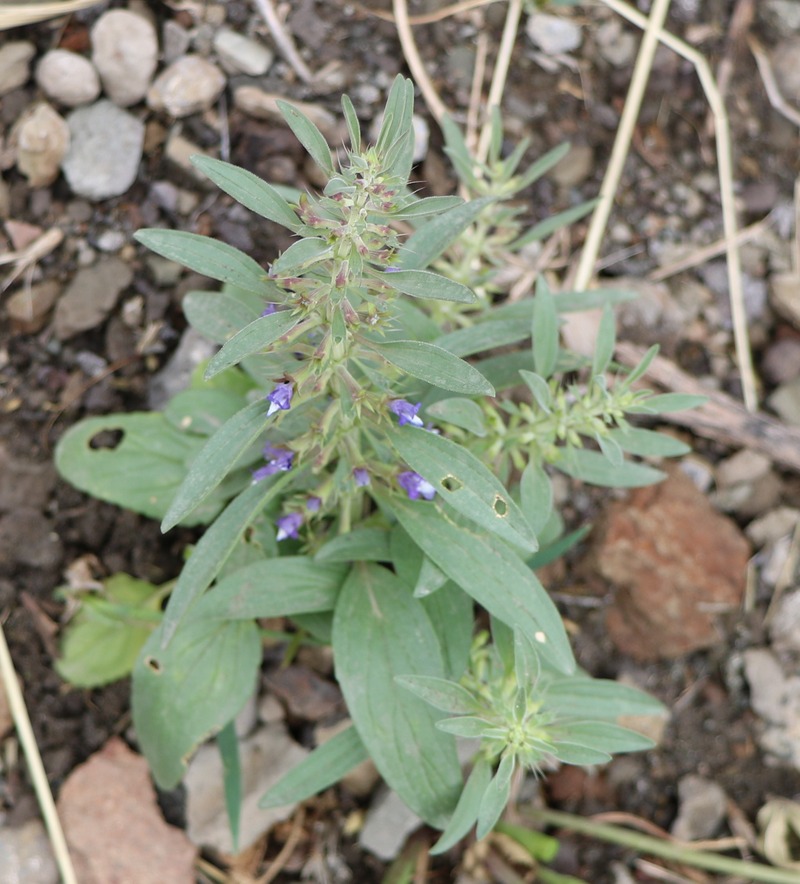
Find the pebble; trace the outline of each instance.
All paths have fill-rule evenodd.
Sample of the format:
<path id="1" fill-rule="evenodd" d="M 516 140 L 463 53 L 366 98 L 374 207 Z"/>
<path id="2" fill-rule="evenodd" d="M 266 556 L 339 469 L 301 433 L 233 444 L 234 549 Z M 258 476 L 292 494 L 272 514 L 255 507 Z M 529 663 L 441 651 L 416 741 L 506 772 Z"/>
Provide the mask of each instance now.
<path id="1" fill-rule="evenodd" d="M 774 509 L 754 520 L 747 526 L 746 533 L 753 544 L 758 547 L 775 542 L 792 534 L 800 521 L 800 509 L 784 506 Z"/>
<path id="2" fill-rule="evenodd" d="M 613 289 L 631 291 L 636 297 L 619 305 L 617 312 L 620 334 L 624 338 L 635 343 L 647 346 L 657 343 L 670 349 L 676 344 L 687 325 L 687 316 L 666 284 L 633 277 L 616 277 L 608 287 Z"/>
<path id="3" fill-rule="evenodd" d="M 127 237 L 125 233 L 119 230 L 106 230 L 99 234 L 95 239 L 95 245 L 100 251 L 108 253 L 117 252 L 124 246 L 127 241 Z"/>
<path id="4" fill-rule="evenodd" d="M 776 601 L 770 622 L 769 630 L 773 648 L 778 654 L 787 651 L 795 653 L 800 652 L 800 589 L 783 595 Z"/>
<path id="5" fill-rule="evenodd" d="M 190 33 L 174 20 L 169 19 L 164 23 L 162 32 L 163 58 L 164 63 L 168 65 L 187 53 L 191 42 L 191 37 Z"/>
<path id="6" fill-rule="evenodd" d="M 92 47 L 92 60 L 99 74 L 106 94 L 116 105 L 124 107 L 139 103 L 145 96 L 157 65 L 158 49 L 157 34 L 152 24 L 141 15 L 122 9 L 114 9 L 102 14 L 91 31 Z"/>
<path id="7" fill-rule="evenodd" d="M 10 41 L 0 48 L 0 96 L 5 94 L 27 83 L 30 74 L 29 67 L 36 50 L 34 44 L 27 41 Z"/>
<path id="8" fill-rule="evenodd" d="M 608 21 L 599 26 L 595 33 L 595 37 L 600 55 L 614 67 L 622 68 L 629 66 L 633 59 L 637 48 L 637 41 L 632 33 L 624 29 L 620 21 L 615 18 Z"/>
<path id="9" fill-rule="evenodd" d="M 63 555 L 63 546 L 50 521 L 43 516 L 40 510 L 29 506 L 21 506 L 14 511 L 0 518 L 0 571 L 14 573 L 18 565 L 47 570 L 56 568 L 61 562 Z"/>
<path id="10" fill-rule="evenodd" d="M 213 47 L 223 68 L 230 74 L 244 74 L 250 76 L 260 76 L 266 73 L 273 61 L 273 54 L 268 47 L 257 41 L 228 28 L 222 28 L 216 32 L 213 41 Z"/>
<path id="11" fill-rule="evenodd" d="M 277 121 L 283 123 L 283 118 L 277 106 L 277 100 L 282 98 L 280 94 L 268 93 L 258 87 L 250 86 L 239 86 L 234 91 L 234 107 L 257 119 L 264 119 Z M 338 139 L 338 122 L 336 117 L 320 105 L 292 100 L 291 104 L 315 123 L 330 143 L 336 143 Z"/>
<path id="12" fill-rule="evenodd" d="M 95 327 L 104 321 L 116 304 L 120 294 L 132 281 L 133 275 L 129 265 L 114 256 L 101 259 L 96 265 L 78 271 L 57 305 L 54 321 L 54 332 L 57 340 L 65 340 L 81 332 Z"/>
<path id="13" fill-rule="evenodd" d="M 747 449 L 743 449 L 719 463 L 716 473 L 716 482 L 718 487 L 723 488 L 729 487 L 744 483 L 752 483 L 761 479 L 769 472 L 771 465 L 770 459 L 755 451 Z"/>
<path id="14" fill-rule="evenodd" d="M 711 838 L 715 835 L 726 815 L 727 799 L 725 791 L 716 783 L 691 773 L 681 778 L 678 783 L 678 793 L 679 805 L 678 814 L 670 830 L 673 836 L 682 841 L 691 841 Z"/>
<path id="15" fill-rule="evenodd" d="M 0 881 L 10 884 L 56 884 L 61 881 L 52 851 L 48 835 L 43 825 L 37 818 L 19 827 L 0 826 Z"/>
<path id="16" fill-rule="evenodd" d="M 390 861 L 398 855 L 408 836 L 422 824 L 422 820 L 408 808 L 395 792 L 386 788 L 382 788 L 368 811 L 364 826 L 359 837 L 359 845 L 384 861 Z"/>
<path id="17" fill-rule="evenodd" d="M 771 394 L 767 401 L 768 405 L 782 418 L 788 423 L 796 426 L 800 425 L 800 377 L 781 385 Z"/>
<path id="18" fill-rule="evenodd" d="M 277 823 L 287 819 L 293 811 L 294 805 L 265 809 L 259 807 L 258 802 L 267 790 L 282 776 L 307 757 L 308 752 L 289 736 L 284 725 L 276 723 L 259 728 L 239 743 L 239 755 L 242 773 L 243 793 L 241 799 L 241 825 L 239 837 L 239 850 L 245 850 Z M 228 853 L 233 851 L 225 803 L 221 760 L 218 748 L 213 745 L 203 745 L 197 752 L 188 765 L 183 781 L 186 792 L 186 830 L 191 841 Z"/>
<path id="19" fill-rule="evenodd" d="M 82 56 L 64 49 L 55 49 L 47 52 L 38 63 L 36 70 L 36 81 L 45 94 L 55 102 L 70 107 L 75 107 L 90 103 L 96 100 L 100 93 L 100 84 L 98 74 L 89 60 Z"/>
<path id="20" fill-rule="evenodd" d="M 189 384 L 192 374 L 199 364 L 212 357 L 218 348 L 190 326 L 183 333 L 177 348 L 164 367 L 151 379 L 148 397 L 148 407 L 153 410 L 161 410 L 173 396 L 186 389 Z"/>
<path id="21" fill-rule="evenodd" d="M 191 162 L 191 157 L 196 155 L 205 156 L 210 156 L 207 152 L 181 134 L 179 124 L 177 128 L 173 129 L 170 133 L 165 146 L 164 153 L 166 159 L 177 167 L 194 182 L 206 189 L 214 188 L 214 183 Z"/>
<path id="22" fill-rule="evenodd" d="M 120 195 L 129 189 L 135 180 L 142 155 L 145 128 L 143 123 L 108 100 L 102 100 L 92 105 L 74 110 L 67 119 L 72 139 L 70 148 L 63 162 L 63 171 L 72 190 L 75 194 L 94 200 L 101 200 Z"/>
<path id="23" fill-rule="evenodd" d="M 552 170 L 548 175 L 555 183 L 562 187 L 569 188 L 577 186 L 586 181 L 594 169 L 594 151 L 589 145 L 573 145 L 565 156 Z"/>
<path id="24" fill-rule="evenodd" d="M 770 344 L 761 362 L 761 371 L 766 380 L 774 384 L 781 384 L 795 379 L 800 376 L 800 339 L 784 338 Z"/>
<path id="25" fill-rule="evenodd" d="M 571 52 L 579 47 L 582 41 L 582 29 L 567 18 L 541 13 L 534 13 L 528 17 L 525 27 L 525 32 L 532 42 L 547 55 L 557 55 Z"/>
<path id="26" fill-rule="evenodd" d="M 31 187 L 42 187 L 51 184 L 58 176 L 61 165 L 70 145 L 70 130 L 63 118 L 49 105 L 42 102 L 25 112 L 12 130 L 10 141 L 16 145 L 16 163 L 18 170 L 26 176 Z"/>
<path id="27" fill-rule="evenodd" d="M 773 71 L 783 98 L 794 104 L 800 104 L 800 36 L 792 36 L 781 41 L 771 50 L 770 57 Z"/>
<path id="28" fill-rule="evenodd" d="M 775 312 L 792 324 L 795 329 L 800 330 L 800 274 L 792 273 L 773 274 L 769 282 L 769 301 Z"/>
<path id="29" fill-rule="evenodd" d="M 46 507 L 56 483 L 56 475 L 52 463 L 47 461 L 41 462 L 12 456 L 4 447 L 0 445 L 0 512 L 12 512 L 23 506 L 42 509 Z"/>
<path id="30" fill-rule="evenodd" d="M 198 55 L 187 55 L 174 62 L 161 72 L 147 92 L 147 101 L 149 106 L 156 111 L 165 111 L 175 118 L 180 118 L 209 108 L 216 100 L 224 88 L 226 81 L 224 75 L 215 65 Z"/>
<path id="31" fill-rule="evenodd" d="M 763 0 L 758 4 L 759 12 L 770 18 L 775 27 L 782 33 L 793 31 L 800 31 L 800 4 L 795 0 Z"/>
<path id="32" fill-rule="evenodd" d="M 783 763 L 789 763 L 796 769 L 800 769 L 800 676 L 785 674 L 777 657 L 770 650 L 762 648 L 751 648 L 744 651 L 744 671 L 750 686 L 750 700 L 752 708 L 762 720 L 762 727 L 758 735 L 758 742 L 762 749 Z"/>
<path id="33" fill-rule="evenodd" d="M 20 288 L 9 299 L 6 306 L 7 312 L 15 331 L 26 334 L 32 334 L 40 330 L 45 324 L 47 317 L 57 298 L 60 290 L 59 284 L 54 280 L 47 280 L 40 283 Z"/>

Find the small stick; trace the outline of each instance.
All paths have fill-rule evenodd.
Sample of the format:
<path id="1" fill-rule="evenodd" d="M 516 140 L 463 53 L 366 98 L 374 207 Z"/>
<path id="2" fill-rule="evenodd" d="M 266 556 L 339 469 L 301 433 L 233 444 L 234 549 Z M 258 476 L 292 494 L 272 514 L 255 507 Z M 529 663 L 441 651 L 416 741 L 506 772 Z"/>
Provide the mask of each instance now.
<path id="1" fill-rule="evenodd" d="M 255 4 L 265 21 L 277 46 L 295 72 L 305 83 L 309 84 L 313 82 L 314 76 L 300 55 L 290 35 L 279 18 L 271 0 L 255 0 Z"/>
<path id="2" fill-rule="evenodd" d="M 54 857 L 64 884 L 78 884 L 58 815 L 28 714 L 1 623 L 0 624 L 0 673 L 7 697 L 11 713 L 27 763 L 29 772 L 53 849 Z"/>
<path id="3" fill-rule="evenodd" d="M 490 4 L 499 0 L 463 0 L 430 13 L 408 17 L 408 23 L 412 26 L 435 23 L 457 14 L 479 8 Z M 396 16 L 390 13 L 365 6 L 359 3 L 354 3 L 355 8 L 367 14 L 389 22 L 396 23 Z"/>
<path id="4" fill-rule="evenodd" d="M 471 86 L 468 110 L 466 118 L 465 139 L 469 150 L 474 152 L 477 140 L 478 121 L 480 110 L 481 95 L 485 73 L 489 39 L 486 31 L 480 30 L 477 40 L 475 64 Z"/>
<path id="5" fill-rule="evenodd" d="M 407 0 L 393 0 L 393 7 L 395 23 L 402 49 L 412 75 L 437 123 L 441 124 L 442 118 L 448 113 L 448 109 L 440 97 L 428 75 L 419 53 L 417 45 L 410 26 L 407 4 Z"/>
<path id="6" fill-rule="evenodd" d="M 755 37 L 749 36 L 748 41 L 749 47 L 755 59 L 769 100 L 773 108 L 795 125 L 800 126 L 800 112 L 796 109 L 783 97 L 774 75 L 769 57 Z"/>

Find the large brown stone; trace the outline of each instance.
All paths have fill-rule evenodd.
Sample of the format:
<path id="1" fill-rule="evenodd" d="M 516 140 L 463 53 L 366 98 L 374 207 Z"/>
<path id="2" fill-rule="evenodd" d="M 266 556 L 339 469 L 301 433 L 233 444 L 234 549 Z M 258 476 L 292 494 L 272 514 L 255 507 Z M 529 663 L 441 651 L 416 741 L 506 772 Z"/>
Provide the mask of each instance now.
<path id="1" fill-rule="evenodd" d="M 715 644 L 721 637 L 717 616 L 738 607 L 744 594 L 749 545 L 733 521 L 718 513 L 683 473 L 676 470 L 662 483 L 633 492 L 628 499 L 613 505 L 604 521 L 595 551 L 599 573 L 617 588 L 615 600 L 607 615 L 607 625 L 611 638 L 622 651 L 640 660 L 675 657 Z"/>

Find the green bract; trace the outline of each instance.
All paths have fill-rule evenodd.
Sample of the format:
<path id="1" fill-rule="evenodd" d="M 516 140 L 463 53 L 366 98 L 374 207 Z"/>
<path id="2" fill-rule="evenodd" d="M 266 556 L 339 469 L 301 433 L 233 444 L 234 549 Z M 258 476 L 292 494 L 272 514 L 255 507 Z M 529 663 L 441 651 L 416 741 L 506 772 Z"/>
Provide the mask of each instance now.
<path id="1" fill-rule="evenodd" d="M 196 157 L 194 165 L 245 207 L 294 233 L 296 241 L 266 268 L 232 247 L 186 231 L 151 229 L 137 234 L 142 245 L 224 283 L 221 292 L 189 292 L 183 303 L 188 321 L 222 348 L 162 413 L 107 416 L 83 421 L 64 434 L 57 451 L 57 467 L 77 488 L 173 525 L 207 525 L 174 585 L 158 591 L 143 583 L 110 581 L 106 597 L 88 599 L 67 633 L 60 672 L 79 685 L 133 672 L 133 714 L 137 737 L 160 787 L 173 787 L 198 743 L 216 734 L 224 760 L 227 802 L 236 831 L 241 783 L 232 721 L 255 688 L 262 653 L 257 618 L 290 617 L 301 639 L 332 642 L 335 668 L 354 726 L 317 749 L 262 800 L 265 805 L 289 803 L 328 787 L 368 755 L 410 808 L 444 833 L 436 849 L 445 850 L 476 825 L 479 837 L 495 826 L 507 803 L 514 769 L 601 763 L 615 753 L 646 748 L 648 740 L 618 725 L 618 717 L 658 710 L 657 702 L 631 688 L 579 674 L 559 612 L 532 570 L 579 542 L 586 528 L 563 536 L 563 522 L 553 510 L 552 469 L 595 484 L 630 487 L 657 481 L 663 475 L 637 457 L 679 455 L 686 447 L 667 436 L 628 423 L 631 414 L 650 415 L 695 404 L 684 397 L 655 397 L 635 386 L 655 352 L 629 373 L 614 364 L 613 304 L 628 296 L 620 291 L 552 293 L 541 276 L 533 298 L 509 299 L 498 272 L 503 259 L 590 210 L 590 203 L 524 229 L 521 208 L 508 202 L 564 156 L 560 147 L 524 170 L 525 143 L 504 159 L 499 116 L 486 164 L 475 162 L 454 122 L 445 122 L 446 147 L 469 198 L 414 196 L 408 185 L 413 148 L 411 83 L 399 77 L 391 88 L 376 145 L 363 144 L 353 105 L 342 99 L 352 147 L 338 166 L 320 131 L 293 106 L 279 103 L 286 121 L 329 181 L 321 193 L 290 200 L 251 173 L 214 159 Z M 594 358 L 589 361 L 563 350 L 559 330 L 562 312 L 605 306 Z M 455 750 L 460 737 L 479 741 L 466 783 Z M 490 615 L 492 631 L 475 634 L 476 603 Z M 106 429 L 123 435 L 113 449 L 95 446 Z"/>

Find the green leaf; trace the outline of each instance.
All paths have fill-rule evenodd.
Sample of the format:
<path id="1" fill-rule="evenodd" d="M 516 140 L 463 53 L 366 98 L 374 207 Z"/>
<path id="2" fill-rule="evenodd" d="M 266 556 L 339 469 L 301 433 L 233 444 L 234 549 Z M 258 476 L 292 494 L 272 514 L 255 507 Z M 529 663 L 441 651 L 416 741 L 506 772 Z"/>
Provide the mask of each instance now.
<path id="1" fill-rule="evenodd" d="M 55 461 L 58 472 L 78 489 L 102 500 L 122 506 L 152 518 L 162 518 L 187 474 L 186 464 L 194 458 L 204 443 L 201 437 L 180 432 L 171 426 L 163 414 L 154 412 L 111 415 L 83 420 L 72 427 L 62 436 L 56 448 Z M 184 521 L 185 526 L 210 522 L 221 508 L 221 500 L 211 498 Z M 113 433 L 122 432 L 122 437 L 113 448 L 92 448 L 92 441 L 104 432 Z"/>
<path id="2" fill-rule="evenodd" d="M 393 289 L 404 294 L 417 298 L 451 301 L 470 304 L 477 300 L 475 295 L 467 286 L 430 271 L 422 270 L 399 270 L 390 272 L 385 272 L 382 277 L 383 281 Z"/>
<path id="3" fill-rule="evenodd" d="M 546 380 L 539 374 L 522 369 L 518 372 L 525 383 L 531 391 L 536 402 L 542 410 L 549 414 L 550 413 L 553 400 L 552 392 Z"/>
<path id="4" fill-rule="evenodd" d="M 414 87 L 411 80 L 398 75 L 392 84 L 383 113 L 383 119 L 376 145 L 384 160 L 384 170 L 387 175 L 394 176 L 407 180 L 412 166 L 414 146 L 414 131 L 412 121 L 414 94 Z"/>
<path id="5" fill-rule="evenodd" d="M 236 465 L 239 459 L 261 434 L 269 421 L 263 400 L 258 400 L 249 404 L 226 422 L 205 444 L 192 463 L 188 473 L 177 492 L 162 522 L 162 531 L 166 532 L 183 520 L 207 497 Z"/>
<path id="6" fill-rule="evenodd" d="M 445 115 L 439 122 L 445 139 L 445 151 L 453 164 L 459 177 L 464 184 L 473 189 L 479 184 L 474 172 L 475 161 L 458 126 L 449 115 Z"/>
<path id="7" fill-rule="evenodd" d="M 347 571 L 345 565 L 322 563 L 305 556 L 282 556 L 278 558 L 256 561 L 235 571 L 218 582 L 216 586 L 202 597 L 193 610 L 193 618 L 207 617 L 232 620 L 279 617 L 305 613 L 333 610 L 339 590 Z"/>
<path id="8" fill-rule="evenodd" d="M 65 627 L 61 644 L 61 655 L 55 664 L 56 670 L 63 679 L 78 687 L 90 688 L 106 684 L 129 675 L 142 646 L 158 621 L 163 593 L 161 588 L 119 572 L 108 578 L 99 597 L 91 595 L 82 599 L 78 611 Z M 148 615 L 155 616 L 156 620 L 145 619 Z"/>
<path id="9" fill-rule="evenodd" d="M 441 508 L 426 501 L 408 501 L 398 495 L 390 497 L 376 489 L 373 493 L 379 501 L 394 513 L 407 533 L 431 560 L 468 594 L 491 613 L 507 624 L 520 628 L 534 641 L 544 657 L 560 670 L 569 673 L 574 672 L 575 664 L 560 615 L 536 577 L 512 549 L 501 540 L 481 530 L 457 523 Z"/>
<path id="10" fill-rule="evenodd" d="M 546 545 L 543 544 L 539 551 L 527 560 L 528 566 L 534 570 L 541 568 L 563 556 L 587 536 L 591 530 L 591 525 L 585 525 Z"/>
<path id="11" fill-rule="evenodd" d="M 571 743 L 564 741 L 551 743 L 551 751 L 553 756 L 563 763 L 579 766 L 588 766 L 608 763 L 611 759 L 611 755 L 594 748 Z"/>
<path id="12" fill-rule="evenodd" d="M 604 374 L 612 358 L 616 344 L 616 337 L 615 320 L 612 308 L 607 303 L 603 309 L 596 340 L 592 364 L 592 374 L 596 376 Z"/>
<path id="13" fill-rule="evenodd" d="M 236 732 L 235 721 L 231 719 L 217 735 L 216 740 L 222 763 L 225 802 L 234 854 L 238 853 L 242 796 L 242 783 L 238 736 Z"/>
<path id="14" fill-rule="evenodd" d="M 531 165 L 521 177 L 518 187 L 519 190 L 525 189 L 549 171 L 561 161 L 570 150 L 571 145 L 565 142 L 552 149 Z"/>
<path id="15" fill-rule="evenodd" d="M 258 318 L 264 308 L 265 298 L 246 293 L 250 297 L 243 298 L 240 293 L 234 293 L 223 290 L 222 292 L 200 291 L 193 291 L 186 294 L 181 305 L 187 320 L 192 327 L 215 343 L 224 344 L 244 327 Z"/>
<path id="16" fill-rule="evenodd" d="M 466 670 L 472 645 L 472 637 L 474 626 L 474 604 L 472 598 L 453 582 L 447 582 L 443 587 L 421 599 L 424 608 L 428 614 L 439 639 L 445 662 L 446 676 L 455 679 L 460 678 Z"/>
<path id="17" fill-rule="evenodd" d="M 172 592 L 164 615 L 163 634 L 164 647 L 170 642 L 180 622 L 193 603 L 212 583 L 235 548 L 248 525 L 256 518 L 272 498 L 282 491 L 291 478 L 290 474 L 285 474 L 270 482 L 266 481 L 250 485 L 230 503 L 199 540 L 183 569 Z"/>
<path id="18" fill-rule="evenodd" d="M 387 531 L 382 528 L 356 528 L 352 531 L 338 536 L 327 542 L 315 555 L 315 561 L 328 563 L 337 562 L 370 561 L 390 562 L 389 536 Z"/>
<path id="19" fill-rule="evenodd" d="M 424 409 L 428 415 L 436 420 L 446 422 L 466 430 L 481 438 L 485 436 L 487 432 L 484 421 L 483 411 L 477 403 L 468 399 L 457 397 L 441 399 Z"/>
<path id="20" fill-rule="evenodd" d="M 485 837 L 495 826 L 503 812 L 510 796 L 511 780 L 515 765 L 514 756 L 509 754 L 503 757 L 495 774 L 486 789 L 481 801 L 477 821 L 476 836 L 479 840 Z"/>
<path id="21" fill-rule="evenodd" d="M 453 740 L 435 729 L 435 723 L 439 716 L 427 705 L 396 684 L 396 675 L 444 675 L 444 665 L 435 632 L 420 601 L 413 598 L 405 585 L 387 569 L 373 564 L 357 564 L 340 592 L 334 616 L 333 641 L 337 677 L 355 725 L 363 742 L 384 779 L 411 809 L 432 825 L 442 826 L 455 806 L 463 782 Z"/>
<path id="22" fill-rule="evenodd" d="M 248 291 L 263 294 L 268 291 L 267 276 L 262 267 L 252 258 L 235 248 L 216 239 L 187 232 L 152 228 L 136 231 L 134 238 L 152 251 L 211 278 L 238 286 Z"/>
<path id="23" fill-rule="evenodd" d="M 350 726 L 316 748 L 302 761 L 277 781 L 259 801 L 259 808 L 270 808 L 287 806 L 311 797 L 336 783 L 354 768 L 368 758 L 369 754 L 355 728 Z"/>
<path id="24" fill-rule="evenodd" d="M 457 683 L 433 676 L 397 676 L 395 680 L 401 686 L 406 688 L 426 702 L 438 709 L 451 714 L 461 714 L 470 715 L 477 711 L 479 704 L 470 692 Z"/>
<path id="25" fill-rule="evenodd" d="M 522 512 L 504 486 L 488 468 L 464 447 L 439 435 L 410 426 L 390 431 L 388 439 L 403 460 L 415 471 L 433 485 L 446 502 L 458 512 L 512 544 L 534 553 L 538 547 L 535 535 Z"/>
<path id="26" fill-rule="evenodd" d="M 537 831 L 503 821 L 499 821 L 495 826 L 495 831 L 506 835 L 514 840 L 528 852 L 533 859 L 542 862 L 552 862 L 558 854 L 560 846 L 558 839 Z"/>
<path id="27" fill-rule="evenodd" d="M 281 225 L 297 233 L 302 229 L 303 225 L 289 205 L 275 188 L 251 172 L 226 162 L 202 155 L 193 155 L 190 159 L 193 165 L 202 172 L 222 190 L 244 206 L 262 217 Z"/>
<path id="28" fill-rule="evenodd" d="M 332 255 L 332 246 L 323 239 L 318 237 L 306 237 L 293 243 L 271 264 L 271 273 L 278 276 L 298 275 L 319 262 L 322 258 Z"/>
<path id="29" fill-rule="evenodd" d="M 437 728 L 441 731 L 465 739 L 479 739 L 489 735 L 497 728 L 496 724 L 477 716 L 460 716 L 458 717 L 441 719 L 437 723 Z"/>
<path id="30" fill-rule="evenodd" d="M 627 409 L 628 413 L 642 413 L 646 414 L 676 412 L 700 407 L 708 401 L 708 397 L 699 395 L 674 393 L 651 396 L 641 404 Z"/>
<path id="31" fill-rule="evenodd" d="M 423 557 L 417 581 L 415 585 L 413 594 L 415 598 L 423 599 L 429 596 L 438 590 L 448 582 L 448 577 L 428 559 Z"/>
<path id="32" fill-rule="evenodd" d="M 294 106 L 282 100 L 277 100 L 276 104 L 284 119 L 303 146 L 320 169 L 329 177 L 333 176 L 335 171 L 331 158 L 331 151 L 326 140 L 316 125 Z"/>
<path id="33" fill-rule="evenodd" d="M 530 330 L 516 321 L 510 320 L 501 320 L 483 322 L 467 328 L 459 329 L 439 337 L 434 343 L 459 356 L 467 356 L 487 350 L 520 342 L 530 336 Z"/>
<path id="34" fill-rule="evenodd" d="M 532 227 L 524 234 L 508 246 L 510 251 L 515 252 L 529 244 L 547 238 L 557 231 L 572 224 L 589 214 L 598 203 L 600 199 L 592 199 L 543 220 Z"/>
<path id="35" fill-rule="evenodd" d="M 430 851 L 432 855 L 438 855 L 445 852 L 451 848 L 467 834 L 477 819 L 481 800 L 489 784 L 491 777 L 491 768 L 488 761 L 484 757 L 480 757 L 476 762 L 468 778 L 455 810 L 440 838 L 433 846 Z"/>
<path id="36" fill-rule="evenodd" d="M 394 366 L 411 375 L 443 389 L 464 394 L 479 394 L 493 396 L 495 391 L 491 384 L 474 367 L 440 347 L 427 343 L 416 341 L 393 341 L 374 346 L 374 350 Z"/>
<path id="37" fill-rule="evenodd" d="M 579 292 L 560 292 L 554 295 L 557 313 L 578 312 L 621 303 L 633 300 L 637 297 L 635 293 L 629 290 L 618 290 L 601 288 L 589 291 Z"/>
<path id="38" fill-rule="evenodd" d="M 548 727 L 548 736 L 556 742 L 562 741 L 595 749 L 610 754 L 645 750 L 652 748 L 655 744 L 650 738 L 630 729 L 604 721 L 567 721 L 560 726 L 556 725 Z"/>
<path id="39" fill-rule="evenodd" d="M 551 482 L 542 465 L 531 460 L 523 471 L 520 481 L 521 508 L 533 531 L 538 536 L 546 525 L 553 507 L 553 494 Z"/>
<path id="40" fill-rule="evenodd" d="M 610 431 L 609 436 L 625 451 L 638 456 L 667 457 L 681 456 L 690 452 L 691 448 L 680 440 L 670 435 L 650 430 L 631 427 L 623 429 L 618 428 Z"/>
<path id="41" fill-rule="evenodd" d="M 234 718 L 254 691 L 261 658 L 261 642 L 254 622 L 228 622 L 205 620 L 185 622 L 167 649 L 163 649 L 163 627 L 154 632 L 143 647 L 133 671 L 132 703 L 133 719 L 139 745 L 147 759 L 156 782 L 163 789 L 171 789 L 180 781 L 190 756 L 199 744 Z"/>
<path id="42" fill-rule="evenodd" d="M 415 200 L 392 214 L 394 219 L 412 219 L 444 212 L 463 204 L 464 200 L 456 196 L 433 196 Z"/>
<path id="43" fill-rule="evenodd" d="M 261 351 L 292 330 L 300 320 L 290 311 L 280 311 L 270 315 L 259 317 L 234 335 L 210 361 L 205 372 L 205 378 L 209 379 L 220 372 L 238 363 L 246 357 Z"/>
<path id="44" fill-rule="evenodd" d="M 396 263 L 402 270 L 419 269 L 425 268 L 441 255 L 478 216 L 483 210 L 496 200 L 492 197 L 485 197 L 461 205 L 432 219 L 421 226 L 408 238 L 399 251 Z"/>
<path id="45" fill-rule="evenodd" d="M 211 435 L 247 403 L 243 396 L 233 395 L 227 391 L 203 389 L 189 389 L 174 396 L 165 407 L 163 413 L 167 420 L 178 430 L 206 437 Z"/>
<path id="46" fill-rule="evenodd" d="M 550 378 L 555 368 L 558 357 L 559 345 L 559 335 L 558 318 L 553 297 L 545 281 L 544 276 L 540 274 L 537 285 L 533 309 L 532 328 L 533 355 L 536 372 L 546 379 Z"/>
<path id="47" fill-rule="evenodd" d="M 347 127 L 350 143 L 350 148 L 352 152 L 357 154 L 360 150 L 361 144 L 361 129 L 357 113 L 351 100 L 345 93 L 341 97 L 341 102 L 343 113 Z"/>
<path id="48" fill-rule="evenodd" d="M 581 675 L 570 677 L 554 677 L 546 686 L 546 707 L 562 718 L 589 718 L 615 721 L 622 716 L 665 714 L 667 709 L 657 700 L 639 689 L 607 679 L 596 679 Z"/>
<path id="49" fill-rule="evenodd" d="M 583 449 L 568 449 L 563 457 L 552 465 L 571 477 L 597 486 L 627 488 L 642 487 L 663 480 L 666 475 L 662 472 L 643 464 L 626 462 L 619 466 L 612 465 L 602 453 Z"/>
<path id="50" fill-rule="evenodd" d="M 621 467 L 624 462 L 624 456 L 623 451 L 616 441 L 610 436 L 604 436 L 597 434 L 596 440 L 603 455 L 614 467 Z"/>
<path id="51" fill-rule="evenodd" d="M 521 370 L 534 371 L 534 362 L 532 353 L 527 350 L 518 352 L 507 353 L 497 356 L 482 359 L 476 362 L 475 366 L 498 391 L 518 386 Z"/>
<path id="52" fill-rule="evenodd" d="M 633 383 L 645 374 L 659 352 L 659 345 L 655 344 L 650 347 L 636 366 L 627 374 L 622 382 L 618 387 L 620 391 L 625 390 L 631 387 Z"/>

